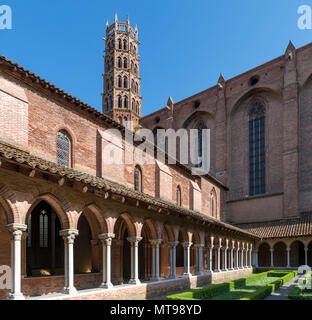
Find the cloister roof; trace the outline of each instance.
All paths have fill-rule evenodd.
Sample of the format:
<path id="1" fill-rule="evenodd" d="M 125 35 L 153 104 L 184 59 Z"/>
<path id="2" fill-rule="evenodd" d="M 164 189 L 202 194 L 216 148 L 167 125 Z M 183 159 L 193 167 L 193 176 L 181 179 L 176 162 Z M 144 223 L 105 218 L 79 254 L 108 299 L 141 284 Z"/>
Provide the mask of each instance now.
<path id="1" fill-rule="evenodd" d="M 199 212 L 179 207 L 169 202 L 132 189 L 109 179 L 95 176 L 70 168 L 65 167 L 31 154 L 31 153 L 0 141 L 0 159 L 9 161 L 27 166 L 33 169 L 37 169 L 55 175 L 80 182 L 88 186 L 118 195 L 145 203 L 154 207 L 157 209 L 163 209 L 178 213 L 183 216 L 188 216 L 207 225 L 214 226 L 221 230 L 225 230 L 253 238 L 258 240 L 258 236 L 252 233 L 247 230 L 243 230 L 237 227 L 215 219 Z"/>
<path id="2" fill-rule="evenodd" d="M 298 217 L 282 219 L 278 220 L 261 222 L 251 223 L 236 224 L 236 226 L 247 231 L 256 235 L 261 238 L 267 239 L 272 238 L 285 238 L 303 236 L 312 236 L 312 213 L 303 213 Z"/>

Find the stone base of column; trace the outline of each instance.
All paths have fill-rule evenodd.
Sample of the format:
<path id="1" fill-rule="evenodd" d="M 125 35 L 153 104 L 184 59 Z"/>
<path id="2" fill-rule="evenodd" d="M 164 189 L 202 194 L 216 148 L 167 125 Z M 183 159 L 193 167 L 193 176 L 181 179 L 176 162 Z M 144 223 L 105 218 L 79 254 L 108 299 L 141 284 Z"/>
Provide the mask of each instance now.
<path id="1" fill-rule="evenodd" d="M 111 282 L 109 283 L 103 283 L 99 286 L 101 287 L 99 288 L 110 289 L 114 287 L 112 283 Z"/>
<path id="2" fill-rule="evenodd" d="M 198 276 L 202 276 L 203 274 L 203 272 L 199 271 L 201 272 L 196 272 L 195 275 Z"/>
<path id="3" fill-rule="evenodd" d="M 70 295 L 75 294 L 77 293 L 77 289 L 74 287 L 64 287 L 62 291 L 63 294 L 67 294 Z"/>
<path id="4" fill-rule="evenodd" d="M 190 273 L 183 273 L 183 277 L 192 277 L 192 274 Z"/>
<path id="5" fill-rule="evenodd" d="M 129 279 L 131 280 L 127 283 L 133 285 L 137 285 L 141 284 L 141 281 L 138 279 Z"/>
<path id="6" fill-rule="evenodd" d="M 170 275 L 168 278 L 168 279 L 173 280 L 178 279 L 177 275 Z"/>
<path id="7" fill-rule="evenodd" d="M 205 274 L 210 275 L 214 273 L 215 272 L 211 270 L 207 270 Z"/>
<path id="8" fill-rule="evenodd" d="M 14 293 L 10 293 L 7 298 L 7 300 L 25 300 L 25 298 L 23 294 L 21 293 L 16 294 Z"/>

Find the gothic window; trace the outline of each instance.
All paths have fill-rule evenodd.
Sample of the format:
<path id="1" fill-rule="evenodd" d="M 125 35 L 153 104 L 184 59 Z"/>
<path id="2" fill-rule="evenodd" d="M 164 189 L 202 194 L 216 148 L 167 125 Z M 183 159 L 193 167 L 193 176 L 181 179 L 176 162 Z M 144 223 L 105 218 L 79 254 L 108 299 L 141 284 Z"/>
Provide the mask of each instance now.
<path id="1" fill-rule="evenodd" d="M 253 195 L 262 194 L 266 192 L 265 178 L 265 108 L 262 104 L 257 102 L 250 108 L 249 113 L 249 192 L 251 196 Z"/>
<path id="2" fill-rule="evenodd" d="M 126 77 L 124 77 L 124 88 L 128 88 L 128 78 Z"/>
<path id="3" fill-rule="evenodd" d="M 179 185 L 176 190 L 176 204 L 177 206 L 181 206 L 182 204 L 181 189 Z"/>
<path id="4" fill-rule="evenodd" d="M 122 47 L 122 41 L 123 40 L 119 39 L 118 43 L 118 47 L 121 51 Z"/>
<path id="5" fill-rule="evenodd" d="M 127 40 L 125 38 L 124 43 L 124 50 L 127 50 Z"/>
<path id="6" fill-rule="evenodd" d="M 118 87 L 121 88 L 122 88 L 122 80 L 121 76 L 118 76 Z"/>
<path id="7" fill-rule="evenodd" d="M 62 130 L 57 133 L 57 162 L 58 164 L 63 166 L 70 167 L 71 165 L 71 140 L 70 135 L 64 130 Z"/>
<path id="8" fill-rule="evenodd" d="M 134 66 L 134 71 L 137 76 L 138 70 L 137 65 Z"/>
<path id="9" fill-rule="evenodd" d="M 136 82 L 135 87 L 135 92 L 138 93 L 138 84 Z"/>
<path id="10" fill-rule="evenodd" d="M 131 71 L 135 70 L 134 69 L 134 64 L 135 63 L 131 62 Z"/>
<path id="11" fill-rule="evenodd" d="M 205 129 L 207 129 L 206 125 L 203 123 L 199 123 L 197 126 L 198 133 L 198 137 L 197 154 L 198 159 L 197 162 L 196 167 L 200 167 L 202 166 L 203 148 L 203 142 L 202 131 Z"/>
<path id="12" fill-rule="evenodd" d="M 126 96 L 125 95 L 124 102 L 124 108 L 128 109 L 126 108 L 128 108 L 128 103 L 129 105 L 128 101 L 128 97 Z"/>
<path id="13" fill-rule="evenodd" d="M 40 213 L 39 218 L 39 238 L 40 248 L 47 248 L 48 246 L 48 238 L 49 234 L 48 225 L 48 216 L 46 211 L 44 210 L 43 209 Z"/>
<path id="14" fill-rule="evenodd" d="M 133 79 L 132 78 L 131 85 L 132 90 L 134 90 L 135 86 L 135 83 Z"/>
<path id="15" fill-rule="evenodd" d="M 120 96 L 118 96 L 118 108 L 122 108 L 122 97 Z"/>
<path id="16" fill-rule="evenodd" d="M 120 56 L 118 59 L 118 68 L 122 68 L 122 60 Z"/>
<path id="17" fill-rule="evenodd" d="M 128 62 L 127 58 L 124 58 L 124 68 L 127 69 L 128 67 Z"/>
<path id="18" fill-rule="evenodd" d="M 142 192 L 142 171 L 140 167 L 138 166 L 136 166 L 134 172 L 134 187 L 136 191 Z"/>

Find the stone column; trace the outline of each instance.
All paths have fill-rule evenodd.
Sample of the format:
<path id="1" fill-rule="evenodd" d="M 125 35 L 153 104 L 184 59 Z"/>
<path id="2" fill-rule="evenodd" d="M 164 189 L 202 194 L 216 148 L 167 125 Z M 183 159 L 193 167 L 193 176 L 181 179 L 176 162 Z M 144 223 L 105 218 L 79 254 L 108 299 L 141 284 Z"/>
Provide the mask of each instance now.
<path id="1" fill-rule="evenodd" d="M 230 251 L 230 270 L 234 270 L 234 252 L 235 248 L 233 244 Z"/>
<path id="2" fill-rule="evenodd" d="M 235 264 L 235 269 L 238 270 L 239 268 L 239 247 L 240 243 L 238 242 L 237 248 L 236 251 L 236 255 L 235 259 L 236 257 L 235 261 L 236 259 Z"/>
<path id="3" fill-rule="evenodd" d="M 204 244 L 197 244 L 195 245 L 196 251 L 196 275 L 201 275 L 203 274 L 202 270 L 203 262 L 203 250 Z"/>
<path id="4" fill-rule="evenodd" d="M 252 245 L 250 245 L 249 254 L 249 260 L 248 258 L 249 263 L 248 264 L 249 268 L 252 268 L 252 249 L 253 249 Z"/>
<path id="5" fill-rule="evenodd" d="M 65 230 L 61 230 L 59 234 L 64 240 L 64 265 L 65 285 L 62 292 L 65 294 L 75 294 L 77 291 L 74 285 L 74 241 L 76 237 L 79 233 L 78 230 L 74 229 L 69 229 Z"/>
<path id="6" fill-rule="evenodd" d="M 144 238 L 140 237 L 134 236 L 133 237 L 129 237 L 126 239 L 130 242 L 131 246 L 131 277 L 129 283 L 130 284 L 139 284 L 141 283 L 138 276 L 138 243 Z"/>
<path id="7" fill-rule="evenodd" d="M 207 246 L 207 273 L 209 274 L 213 273 L 212 258 L 212 252 L 213 246 Z"/>
<path id="8" fill-rule="evenodd" d="M 290 268 L 290 256 L 291 248 L 288 247 L 286 248 L 287 252 L 287 268 Z"/>
<path id="9" fill-rule="evenodd" d="M 169 279 L 175 279 L 177 278 L 176 273 L 176 248 L 179 243 L 178 241 L 173 241 L 175 242 L 168 242 L 168 244 L 170 248 L 170 274 Z"/>
<path id="10" fill-rule="evenodd" d="M 216 272 L 221 272 L 220 266 L 221 262 L 221 247 L 220 245 L 216 247 L 217 251 L 216 249 Z"/>
<path id="11" fill-rule="evenodd" d="M 116 234 L 106 233 L 104 234 L 100 234 L 99 236 L 99 240 L 100 238 L 102 244 L 103 260 L 103 279 L 102 283 L 100 287 L 102 288 L 106 288 L 108 289 L 113 287 L 112 283 L 111 282 L 111 250 L 112 240 L 114 239 L 115 235 Z"/>
<path id="12" fill-rule="evenodd" d="M 271 267 L 274 267 L 274 249 L 272 249 L 274 248 L 270 249 L 271 255 Z"/>
<path id="13" fill-rule="evenodd" d="M 190 277 L 192 275 L 190 271 L 190 248 L 192 244 L 190 241 L 189 243 L 185 242 L 187 243 L 182 243 L 182 245 L 184 249 L 184 272 L 183 276 L 188 277 Z"/>
<path id="14" fill-rule="evenodd" d="M 241 259 L 240 268 L 243 269 L 244 267 L 244 255 L 245 245 L 246 244 L 242 243 L 241 254 Z"/>
<path id="15" fill-rule="evenodd" d="M 254 251 L 254 265 L 257 269 L 259 265 L 258 264 L 258 251 Z"/>
<path id="16" fill-rule="evenodd" d="M 160 239 L 152 239 L 154 240 L 150 240 L 150 242 L 152 246 L 152 276 L 151 281 L 158 281 L 160 280 L 159 273 L 159 245 L 161 244 L 162 240 Z"/>
<path id="17" fill-rule="evenodd" d="M 305 265 L 308 265 L 308 247 L 306 247 L 304 248 L 305 254 Z"/>
<path id="18" fill-rule="evenodd" d="M 250 249 L 248 244 L 246 244 L 245 255 L 245 267 L 247 270 L 248 266 L 248 253 Z"/>
<path id="19" fill-rule="evenodd" d="M 11 236 L 11 258 L 12 284 L 11 291 L 8 296 L 7 300 L 23 300 L 25 299 L 21 291 L 21 243 L 23 232 L 27 231 L 27 225 L 14 223 L 15 224 L 10 224 L 6 226 L 6 227 L 9 232 Z"/>

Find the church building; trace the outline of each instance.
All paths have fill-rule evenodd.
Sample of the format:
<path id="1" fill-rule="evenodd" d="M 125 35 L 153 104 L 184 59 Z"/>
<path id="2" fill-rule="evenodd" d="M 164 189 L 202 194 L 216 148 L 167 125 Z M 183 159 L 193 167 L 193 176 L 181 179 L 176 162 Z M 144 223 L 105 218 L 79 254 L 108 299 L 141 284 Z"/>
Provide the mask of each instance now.
<path id="1" fill-rule="evenodd" d="M 116 14 L 113 25 L 106 25 L 102 104 L 101 112 L 5 57 L 0 55 L 0 269 L 0 286 L 0 299 L 94 299 L 149 298 L 248 276 L 257 268 L 296 268 L 302 264 L 312 265 L 312 108 L 312 43 L 296 50 L 291 42 L 282 56 L 228 80 L 221 75 L 215 86 L 176 103 L 170 97 L 166 106 L 142 118 L 142 107 L 138 26 L 132 27 L 128 17 L 126 22 L 120 22 Z M 151 129 L 157 136 L 157 129 L 211 129 L 211 157 L 209 174 L 194 175 L 190 167 L 177 160 L 175 164 L 160 161 L 145 152 L 150 159 L 149 163 L 107 163 L 107 146 L 114 143 L 114 137 L 106 132 L 113 129 L 121 134 L 121 144 L 117 146 L 124 159 L 127 146 L 126 136 L 134 133 L 139 128 Z M 136 143 L 132 149 L 133 155 L 140 146 Z M 152 149 L 157 154 L 157 144 Z M 135 124 L 129 128 L 130 120 Z"/>

